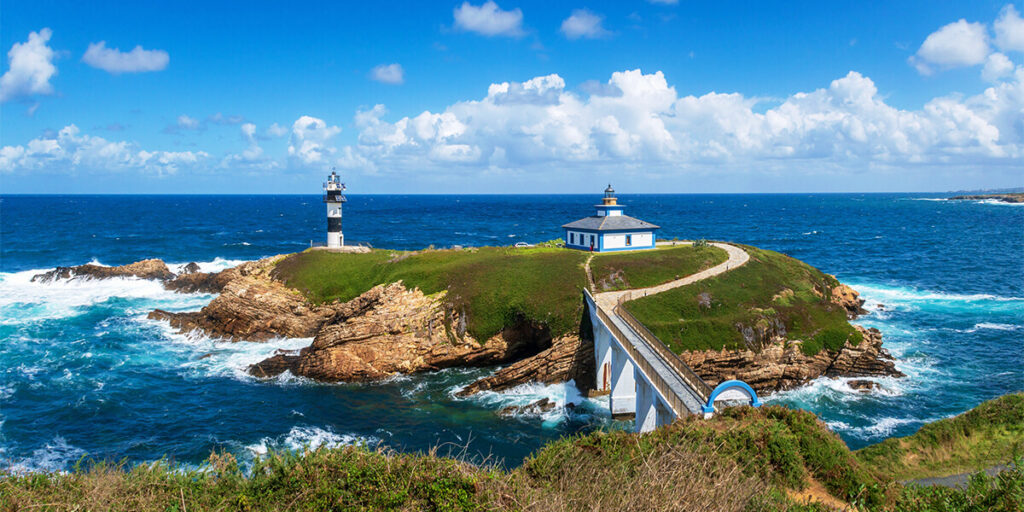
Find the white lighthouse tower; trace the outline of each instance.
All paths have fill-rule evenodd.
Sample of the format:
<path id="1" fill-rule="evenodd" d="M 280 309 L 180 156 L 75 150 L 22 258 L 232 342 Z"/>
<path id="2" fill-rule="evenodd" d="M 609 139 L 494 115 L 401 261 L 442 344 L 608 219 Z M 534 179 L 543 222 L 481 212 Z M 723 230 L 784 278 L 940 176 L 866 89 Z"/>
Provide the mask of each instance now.
<path id="1" fill-rule="evenodd" d="M 323 201 L 327 206 L 327 248 L 341 248 L 344 244 L 344 237 L 342 231 L 342 203 L 347 201 L 343 193 L 346 188 L 344 183 L 340 183 L 340 178 L 332 168 L 332 172 L 328 177 L 327 181 L 323 185 L 325 193 L 323 197 Z"/>

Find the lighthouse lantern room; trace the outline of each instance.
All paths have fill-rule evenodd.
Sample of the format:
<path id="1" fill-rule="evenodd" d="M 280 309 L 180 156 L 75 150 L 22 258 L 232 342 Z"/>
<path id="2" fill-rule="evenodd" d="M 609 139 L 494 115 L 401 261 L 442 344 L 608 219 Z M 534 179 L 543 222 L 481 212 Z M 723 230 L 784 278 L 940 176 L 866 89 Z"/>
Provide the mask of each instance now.
<path id="1" fill-rule="evenodd" d="M 325 193 L 323 197 L 323 201 L 327 206 L 327 248 L 338 248 L 344 246 L 344 237 L 342 231 L 342 204 L 348 200 L 344 197 L 345 184 L 340 182 L 340 178 L 333 169 L 323 186 Z"/>

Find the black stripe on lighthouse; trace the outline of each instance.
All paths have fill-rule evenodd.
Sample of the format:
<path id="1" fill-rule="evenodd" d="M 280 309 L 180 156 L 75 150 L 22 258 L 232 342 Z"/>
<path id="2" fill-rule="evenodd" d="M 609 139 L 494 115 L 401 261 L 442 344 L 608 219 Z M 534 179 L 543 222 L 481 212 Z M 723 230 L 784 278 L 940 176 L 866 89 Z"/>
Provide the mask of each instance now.
<path id="1" fill-rule="evenodd" d="M 327 217 L 327 232 L 342 232 L 342 218 L 338 217 Z"/>

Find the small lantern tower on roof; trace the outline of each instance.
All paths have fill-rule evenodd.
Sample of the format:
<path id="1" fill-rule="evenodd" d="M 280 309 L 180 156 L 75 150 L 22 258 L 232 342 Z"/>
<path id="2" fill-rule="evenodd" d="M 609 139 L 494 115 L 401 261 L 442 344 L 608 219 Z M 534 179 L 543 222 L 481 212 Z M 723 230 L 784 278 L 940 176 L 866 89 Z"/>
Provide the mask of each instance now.
<path id="1" fill-rule="evenodd" d="M 324 192 L 323 201 L 327 206 L 327 248 L 338 248 L 344 246 L 344 237 L 342 231 L 342 203 L 347 201 L 344 195 L 346 188 L 345 184 L 340 181 L 340 177 L 332 168 L 332 173 L 328 176 L 327 180 L 323 185 Z"/>
<path id="2" fill-rule="evenodd" d="M 609 184 L 604 193 L 601 204 L 595 205 L 596 214 L 562 226 L 565 230 L 566 247 L 599 252 L 646 249 L 655 248 L 655 232 L 659 226 L 622 214 L 625 205 L 618 204 L 614 188 Z"/>

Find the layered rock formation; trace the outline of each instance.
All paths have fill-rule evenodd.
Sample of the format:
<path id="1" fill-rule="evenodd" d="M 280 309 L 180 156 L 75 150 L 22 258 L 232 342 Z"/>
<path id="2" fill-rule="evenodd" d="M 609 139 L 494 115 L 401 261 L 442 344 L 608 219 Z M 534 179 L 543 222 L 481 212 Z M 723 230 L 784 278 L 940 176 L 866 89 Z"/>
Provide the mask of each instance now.
<path id="1" fill-rule="evenodd" d="M 831 302 L 841 307 L 846 310 L 848 319 L 853 319 L 860 315 L 868 313 L 863 307 L 865 300 L 860 298 L 858 292 L 846 285 L 842 284 L 831 289 Z"/>
<path id="2" fill-rule="evenodd" d="M 802 385 L 820 376 L 837 377 L 856 377 L 905 376 L 895 368 L 891 355 L 882 346 L 882 334 L 876 329 L 867 329 L 855 326 L 863 335 L 863 340 L 855 346 L 848 341 L 839 351 L 822 350 L 813 356 L 807 356 L 801 352 L 799 343 L 779 338 L 758 352 L 747 350 L 713 350 L 684 352 L 680 357 L 710 385 L 714 386 L 723 381 L 734 379 L 745 381 L 759 392 L 789 389 Z"/>
<path id="3" fill-rule="evenodd" d="M 443 295 L 425 296 L 419 289 L 407 290 L 401 282 L 377 286 L 349 302 L 332 307 L 334 314 L 316 336 L 313 343 L 296 354 L 279 354 L 250 367 L 250 374 L 263 377 L 273 376 L 287 370 L 296 375 L 329 382 L 378 380 L 395 374 L 406 374 L 458 366 L 482 366 L 491 365 L 535 354 L 550 345 L 552 339 L 545 328 L 522 322 L 481 343 L 457 327 L 462 325 L 457 314 L 447 309 L 442 301 Z"/>
<path id="4" fill-rule="evenodd" d="M 498 371 L 493 375 L 474 382 L 459 392 L 458 396 L 466 396 L 485 390 L 502 391 L 524 383 L 535 382 L 550 384 L 573 380 L 582 392 L 595 386 L 595 364 L 593 341 L 583 341 L 576 334 L 555 339 L 551 347 L 534 356 L 516 362 Z"/>
<path id="5" fill-rule="evenodd" d="M 58 267 L 51 271 L 33 276 L 32 282 L 51 282 L 58 279 L 87 279 L 94 278 L 98 279 L 118 277 L 136 277 L 144 279 L 169 280 L 174 278 L 175 274 L 171 272 L 164 262 L 158 259 L 148 259 L 125 265 L 112 267 L 92 264 L 88 264 L 70 267 Z"/>

